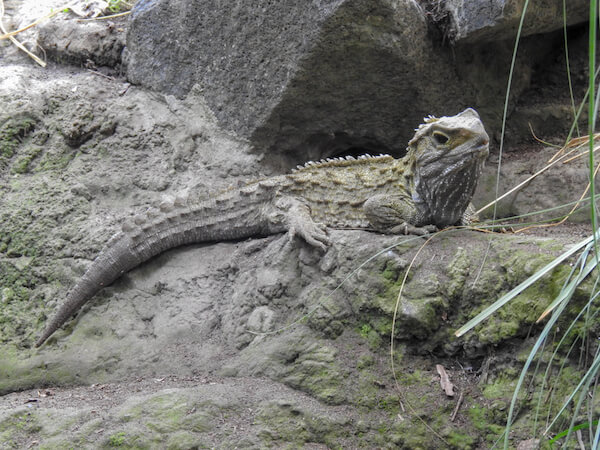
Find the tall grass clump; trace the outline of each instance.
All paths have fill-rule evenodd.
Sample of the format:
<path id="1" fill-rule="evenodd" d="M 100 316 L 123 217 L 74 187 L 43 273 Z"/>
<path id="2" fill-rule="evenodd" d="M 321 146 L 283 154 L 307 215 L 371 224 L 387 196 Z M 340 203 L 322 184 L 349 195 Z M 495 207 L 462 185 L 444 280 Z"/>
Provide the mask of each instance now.
<path id="1" fill-rule="evenodd" d="M 600 99 L 600 90 L 597 86 L 596 51 L 598 16 L 598 0 L 590 0 L 589 20 L 588 67 L 588 91 L 579 108 L 575 108 L 569 75 L 574 121 L 566 141 L 572 143 L 571 136 L 577 128 L 579 116 L 586 106 L 588 114 L 587 136 L 578 139 L 579 143 L 584 142 L 587 147 L 589 174 L 589 218 L 592 229 L 591 235 L 576 244 L 502 297 L 457 331 L 459 337 L 476 326 L 531 285 L 547 275 L 560 264 L 569 263 L 572 268 L 559 293 L 549 304 L 537 322 L 547 321 L 527 358 L 521 372 L 511 400 L 506 426 L 502 440 L 504 449 L 508 448 L 510 433 L 518 415 L 521 399 L 529 397 L 535 405 L 531 437 L 540 439 L 541 448 L 600 448 L 600 398 L 597 392 L 600 363 L 600 349 L 598 332 L 600 328 L 600 273 L 598 252 L 600 236 L 596 206 L 595 179 L 597 170 L 594 153 L 599 148 L 595 145 L 595 127 Z M 502 154 L 505 121 L 511 82 L 523 21 L 530 1 L 526 0 L 514 48 L 505 105 L 500 154 Z M 558 394 L 558 384 L 566 379 L 572 382 L 567 395 Z M 572 302 L 576 291 L 589 293 L 585 302 Z M 577 367 L 577 377 L 568 377 L 568 363 Z M 566 0 L 562 0 L 565 29 L 565 49 L 567 49 L 566 28 Z M 568 53 L 566 53 L 567 69 L 569 73 Z M 584 282 L 589 289 L 581 289 Z"/>

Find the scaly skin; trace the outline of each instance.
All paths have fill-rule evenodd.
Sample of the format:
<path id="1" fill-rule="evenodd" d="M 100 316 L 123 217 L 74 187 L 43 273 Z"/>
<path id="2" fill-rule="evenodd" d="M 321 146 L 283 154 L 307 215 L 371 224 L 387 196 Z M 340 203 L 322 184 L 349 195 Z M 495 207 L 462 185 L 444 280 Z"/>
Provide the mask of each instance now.
<path id="1" fill-rule="evenodd" d="M 329 241 L 326 228 L 358 228 L 388 233 L 421 234 L 455 224 L 468 222 L 467 211 L 484 161 L 488 154 L 488 136 L 476 112 L 470 108 L 455 116 L 426 119 L 409 143 L 407 155 L 400 160 L 388 156 L 336 159 L 307 164 L 291 173 L 251 183 L 241 189 L 228 191 L 202 202 L 179 201 L 161 204 L 159 210 L 150 210 L 145 217 L 136 217 L 132 223 L 125 223 L 121 232 L 113 237 L 71 291 L 36 343 L 39 347 L 96 293 L 128 271 L 166 250 L 192 243 L 229 240 L 287 232 L 291 238 L 298 235 L 311 245 L 326 250 Z"/>

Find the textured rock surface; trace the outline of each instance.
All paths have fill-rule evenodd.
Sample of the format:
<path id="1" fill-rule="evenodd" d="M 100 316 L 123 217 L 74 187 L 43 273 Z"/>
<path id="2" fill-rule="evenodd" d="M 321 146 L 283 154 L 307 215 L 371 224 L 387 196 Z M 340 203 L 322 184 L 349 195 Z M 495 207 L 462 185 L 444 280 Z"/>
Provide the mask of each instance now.
<path id="1" fill-rule="evenodd" d="M 567 163 L 564 162 L 576 155 L 570 154 L 524 186 L 498 203 L 497 216 L 503 218 L 524 215 L 535 212 L 541 213 L 521 219 L 527 222 L 559 218 L 569 213 L 584 193 L 589 181 L 588 160 L 584 157 L 579 157 Z M 503 159 L 499 185 L 499 195 L 503 194 L 546 167 L 551 158 L 557 153 L 557 148 L 548 147 L 528 150 L 520 155 L 509 154 Z M 484 206 L 496 198 L 495 191 L 498 172 L 498 160 L 489 162 L 480 180 L 482 187 L 476 195 L 474 200 L 477 205 Z M 589 202 L 583 202 L 578 205 L 578 209 L 569 217 L 572 222 L 589 223 Z M 481 217 L 492 218 L 493 208 L 489 208 Z M 596 189 L 600 189 L 600 184 L 596 182 Z"/>
<path id="2" fill-rule="evenodd" d="M 494 0 L 488 1 L 448 0 L 437 2 L 425 0 L 421 2 L 430 10 L 435 21 L 443 20 L 441 24 L 444 34 L 454 42 L 491 42 L 497 40 L 514 39 L 523 13 L 526 0 Z M 564 23 L 563 14 L 563 2 L 566 6 L 566 22 L 568 26 L 588 21 L 589 13 L 589 2 L 585 0 L 572 0 L 565 2 L 561 0 L 547 0 L 540 2 L 529 2 L 522 31 L 522 36 L 527 36 L 533 34 L 547 33 L 562 28 Z"/>
<path id="3" fill-rule="evenodd" d="M 43 23 L 38 30 L 38 42 L 45 50 L 48 57 L 59 62 L 94 67 L 90 65 L 115 67 L 120 63 L 122 53 L 125 43 L 125 35 L 122 21 L 116 23 L 108 20 L 88 21 L 76 21 L 64 14 L 57 19 Z"/>
<path id="4" fill-rule="evenodd" d="M 264 5 L 241 0 L 230 3 L 228 14 L 222 14 L 217 1 L 192 2 L 185 0 L 142 0 L 134 8 L 127 40 L 127 76 L 132 81 L 162 92 L 182 96 L 195 84 L 200 86 L 208 104 L 222 126 L 250 140 L 259 152 L 292 152 L 291 159 L 314 159 L 358 148 L 373 152 L 388 151 L 402 154 L 415 124 L 426 114 L 447 115 L 471 106 L 478 110 L 486 123 L 496 124 L 503 101 L 512 43 L 508 41 L 451 50 L 433 42 L 422 10 L 411 0 L 392 1 L 386 0 L 303 2 L 291 0 Z M 545 37 L 546 49 L 538 44 L 533 53 L 529 42 L 523 42 L 524 58 L 519 61 L 513 91 L 517 96 L 527 84 L 530 65 L 552 47 L 552 41 Z M 267 163 L 277 164 L 272 155 Z"/>
<path id="5" fill-rule="evenodd" d="M 52 396 L 44 398 L 39 408 L 23 406 L 19 394 L 7 396 L 3 405 L 15 408 L 10 413 L 0 412 L 0 443 L 12 442 L 27 446 L 36 446 L 35 441 L 51 448 L 116 448 L 265 448 L 286 442 L 322 448 L 324 443 L 334 447 L 352 448 L 355 444 L 351 430 L 354 423 L 363 422 L 364 442 L 384 442 L 384 435 L 378 436 L 376 429 L 389 420 L 384 414 L 374 414 L 370 420 L 344 406 L 336 407 L 321 404 L 317 400 L 272 381 L 258 378 L 218 379 L 212 378 L 165 379 L 135 383 L 130 386 L 135 394 L 118 385 L 98 385 L 93 388 L 72 391 L 52 390 Z M 83 407 L 73 399 L 78 397 L 87 398 L 96 404 Z"/>

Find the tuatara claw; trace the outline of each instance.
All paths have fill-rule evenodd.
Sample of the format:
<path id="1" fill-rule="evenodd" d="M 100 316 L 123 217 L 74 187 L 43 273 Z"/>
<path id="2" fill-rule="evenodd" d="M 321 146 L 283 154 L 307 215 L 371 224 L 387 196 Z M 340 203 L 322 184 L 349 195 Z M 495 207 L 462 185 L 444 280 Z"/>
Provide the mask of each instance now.
<path id="1" fill-rule="evenodd" d="M 303 238 L 308 244 L 326 251 L 331 242 L 327 234 L 327 230 L 326 226 L 320 223 L 310 222 L 299 220 L 295 220 L 293 224 L 289 229 L 290 240 L 297 235 Z"/>
<path id="2" fill-rule="evenodd" d="M 433 233 L 439 229 L 435 225 L 415 226 L 410 224 L 406 222 L 402 222 L 404 223 L 394 226 L 387 231 L 391 234 L 402 234 L 406 235 L 411 234 L 421 236 Z"/>

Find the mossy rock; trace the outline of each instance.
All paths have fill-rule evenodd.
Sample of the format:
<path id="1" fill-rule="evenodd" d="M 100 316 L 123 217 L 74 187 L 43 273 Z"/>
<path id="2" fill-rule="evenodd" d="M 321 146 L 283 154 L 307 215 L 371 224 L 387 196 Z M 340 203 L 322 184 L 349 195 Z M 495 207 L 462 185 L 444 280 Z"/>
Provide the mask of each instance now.
<path id="1" fill-rule="evenodd" d="M 121 412 L 119 417 L 122 422 L 141 421 L 148 429 L 161 435 L 165 435 L 178 431 L 185 430 L 197 433 L 209 432 L 214 426 L 214 417 L 219 411 L 218 407 L 209 403 L 201 404 L 192 404 L 186 397 L 167 393 L 153 397 Z"/>
<path id="2" fill-rule="evenodd" d="M 339 448 L 339 441 L 350 433 L 350 423 L 346 421 L 338 421 L 322 416 L 316 416 L 292 404 L 283 402 L 267 402 L 260 407 L 255 421 L 263 427 L 258 436 L 269 446 L 285 444 L 289 446 L 301 448 L 307 443 L 319 443 L 327 445 L 331 448 Z"/>
<path id="3" fill-rule="evenodd" d="M 34 130 L 38 121 L 34 116 L 27 113 L 22 113 L 2 119 L 0 119 L 0 173 L 6 170 L 10 161 L 16 153 L 17 149 L 25 138 L 28 135 Z"/>
<path id="4" fill-rule="evenodd" d="M 301 353 L 285 371 L 281 378 L 284 383 L 292 387 L 309 393 L 325 403 L 332 404 L 339 404 L 345 401 L 346 397 L 343 381 L 346 375 L 340 367 L 336 357 L 337 351 L 331 347 L 315 344 Z"/>

